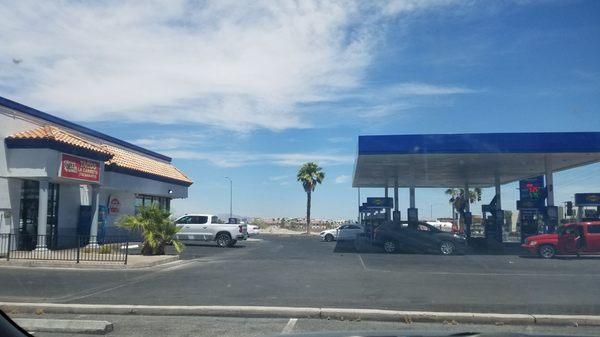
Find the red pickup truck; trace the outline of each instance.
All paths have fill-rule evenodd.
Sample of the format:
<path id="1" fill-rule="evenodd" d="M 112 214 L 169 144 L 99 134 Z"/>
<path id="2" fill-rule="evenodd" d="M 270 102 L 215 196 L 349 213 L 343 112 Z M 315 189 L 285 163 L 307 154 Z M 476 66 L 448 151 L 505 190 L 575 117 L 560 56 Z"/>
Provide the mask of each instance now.
<path id="1" fill-rule="evenodd" d="M 559 227 L 557 233 L 551 234 L 543 234 L 528 237 L 521 247 L 533 255 L 540 256 L 544 258 L 552 258 L 557 255 L 569 255 L 592 254 L 600 253 L 600 221 L 596 220 L 594 221 L 585 221 L 576 223 L 572 223 Z"/>

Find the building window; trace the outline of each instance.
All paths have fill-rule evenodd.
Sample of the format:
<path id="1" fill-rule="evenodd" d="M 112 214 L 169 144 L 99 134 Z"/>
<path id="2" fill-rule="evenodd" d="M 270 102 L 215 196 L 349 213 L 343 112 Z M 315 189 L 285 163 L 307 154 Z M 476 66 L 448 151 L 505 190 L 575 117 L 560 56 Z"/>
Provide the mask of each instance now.
<path id="1" fill-rule="evenodd" d="M 55 183 L 49 183 L 48 192 L 47 220 L 47 244 L 48 248 L 53 249 L 57 246 L 58 238 L 58 224 L 59 194 L 59 190 L 60 185 Z"/>
<path id="2" fill-rule="evenodd" d="M 135 207 L 135 214 L 139 214 L 139 210 L 142 206 L 146 207 L 154 204 L 159 206 L 162 210 L 170 211 L 170 198 L 166 197 L 155 196 L 139 194 L 136 194 Z"/>

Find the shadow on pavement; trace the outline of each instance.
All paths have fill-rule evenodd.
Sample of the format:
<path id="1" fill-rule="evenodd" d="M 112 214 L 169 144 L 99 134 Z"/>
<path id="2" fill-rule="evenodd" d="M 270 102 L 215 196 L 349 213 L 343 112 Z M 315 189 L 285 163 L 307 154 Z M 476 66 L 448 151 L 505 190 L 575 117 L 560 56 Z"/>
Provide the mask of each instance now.
<path id="1" fill-rule="evenodd" d="M 477 238 L 470 241 L 469 246 L 463 255 L 498 255 L 526 257 L 530 257 L 522 249 L 519 243 L 510 242 L 510 243 L 487 242 L 484 240 Z M 347 240 L 343 241 L 337 241 L 335 246 L 333 252 L 338 253 L 349 253 L 372 254 L 385 254 L 381 246 L 375 245 L 368 241 L 364 240 Z M 417 254 L 430 253 L 426 252 L 411 250 L 399 251 L 399 253 L 410 254 Z M 431 253 L 432 255 L 436 255 L 435 253 Z"/>

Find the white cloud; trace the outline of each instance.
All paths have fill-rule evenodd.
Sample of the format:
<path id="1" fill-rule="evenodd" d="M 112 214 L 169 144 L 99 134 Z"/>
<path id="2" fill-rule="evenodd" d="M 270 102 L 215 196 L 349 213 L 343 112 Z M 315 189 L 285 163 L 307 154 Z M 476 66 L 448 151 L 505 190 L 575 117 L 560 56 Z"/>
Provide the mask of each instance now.
<path id="1" fill-rule="evenodd" d="M 389 94 L 403 95 L 416 96 L 438 96 L 447 95 L 468 94 L 478 92 L 472 89 L 463 87 L 455 86 L 444 86 L 421 83 L 402 83 L 389 87 L 387 90 Z"/>
<path id="2" fill-rule="evenodd" d="M 399 1 L 383 4 L 328 1 L 213 1 L 201 3 L 182 1 L 41 2 L 24 0 L 0 3 L 0 88 L 11 97 L 69 119 L 84 121 L 100 120 L 137 121 L 164 123 L 200 123 L 238 130 L 265 128 L 276 130 L 311 126 L 296 109 L 299 104 L 327 100 L 341 92 L 358 88 L 383 33 L 380 24 L 392 16 L 437 6 L 446 2 Z M 18 65 L 12 59 L 22 60 Z"/>
<path id="3" fill-rule="evenodd" d="M 341 184 L 346 183 L 350 180 L 350 176 L 348 175 L 338 175 L 334 180 L 335 183 L 337 184 Z"/>
<path id="4" fill-rule="evenodd" d="M 221 151 L 215 152 L 207 152 L 179 150 L 167 151 L 165 154 L 173 158 L 191 160 L 204 160 L 221 167 L 235 167 L 264 164 L 282 166 L 298 166 L 306 162 L 311 161 L 317 162 L 320 165 L 335 165 L 352 163 L 354 159 L 352 155 L 313 153 L 262 153 L 240 152 L 225 152 Z"/>

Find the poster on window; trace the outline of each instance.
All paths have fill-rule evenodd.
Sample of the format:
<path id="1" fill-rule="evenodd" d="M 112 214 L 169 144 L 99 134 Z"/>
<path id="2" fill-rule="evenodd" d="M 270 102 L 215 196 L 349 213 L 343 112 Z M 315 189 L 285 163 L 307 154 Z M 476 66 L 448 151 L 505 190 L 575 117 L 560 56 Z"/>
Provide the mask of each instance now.
<path id="1" fill-rule="evenodd" d="M 98 162 L 63 153 L 61 156 L 61 161 L 60 165 L 59 176 L 65 178 L 81 180 L 91 182 L 99 182 L 100 174 L 100 163 Z"/>

